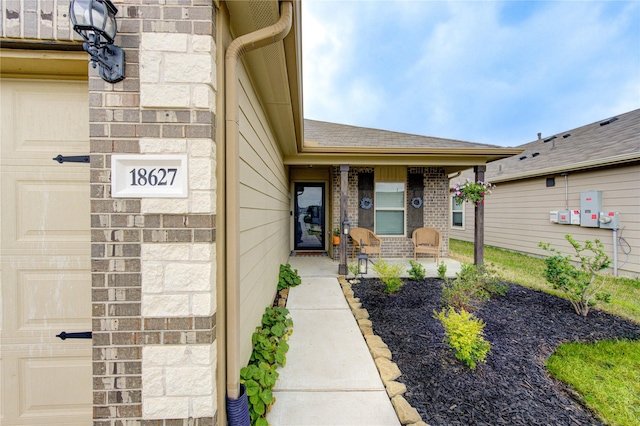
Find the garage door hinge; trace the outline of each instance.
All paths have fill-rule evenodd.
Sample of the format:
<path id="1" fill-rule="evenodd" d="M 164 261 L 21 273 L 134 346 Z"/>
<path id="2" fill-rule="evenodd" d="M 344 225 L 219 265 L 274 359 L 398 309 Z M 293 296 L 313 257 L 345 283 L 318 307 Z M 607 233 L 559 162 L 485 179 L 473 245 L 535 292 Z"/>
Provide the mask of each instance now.
<path id="1" fill-rule="evenodd" d="M 77 156 L 62 156 L 61 154 L 56 157 L 52 158 L 53 160 L 58 162 L 59 163 L 69 162 L 84 163 L 90 163 L 90 157 L 89 155 Z"/>
<path id="2" fill-rule="evenodd" d="M 59 334 L 55 336 L 63 340 L 64 340 L 68 338 L 81 339 L 91 339 L 92 337 L 92 331 L 86 332 L 65 333 L 64 331 Z"/>

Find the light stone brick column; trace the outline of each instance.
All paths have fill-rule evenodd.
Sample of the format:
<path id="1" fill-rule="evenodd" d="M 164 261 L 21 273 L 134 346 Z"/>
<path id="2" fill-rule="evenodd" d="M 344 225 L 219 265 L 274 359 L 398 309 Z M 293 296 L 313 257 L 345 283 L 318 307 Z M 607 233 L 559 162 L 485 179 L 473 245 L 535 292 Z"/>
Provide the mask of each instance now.
<path id="1" fill-rule="evenodd" d="M 150 1 L 117 1 L 119 32 L 115 42 L 126 51 L 126 79 L 114 85 L 104 82 L 92 71 L 90 79 L 93 310 L 94 354 L 94 426 L 139 425 L 172 425 L 207 426 L 217 424 L 216 365 L 216 259 L 215 244 L 216 198 L 215 157 L 216 43 L 214 39 L 215 10 L 212 0 Z M 173 199 L 112 199 L 110 193 L 110 157 L 112 153 L 159 154 L 186 154 L 188 159 L 188 197 Z"/>

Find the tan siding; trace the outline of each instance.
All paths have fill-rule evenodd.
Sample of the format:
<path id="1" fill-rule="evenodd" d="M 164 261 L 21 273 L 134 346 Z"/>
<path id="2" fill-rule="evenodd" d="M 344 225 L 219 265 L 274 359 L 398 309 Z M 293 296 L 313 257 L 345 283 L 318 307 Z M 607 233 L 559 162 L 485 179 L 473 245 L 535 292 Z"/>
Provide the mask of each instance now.
<path id="1" fill-rule="evenodd" d="M 265 308 L 271 305 L 276 291 L 279 265 L 286 262 L 288 257 L 289 225 L 288 173 L 283 163 L 281 153 L 249 80 L 245 72 L 241 69 L 240 110 L 240 216 L 240 249 L 241 281 L 240 285 L 241 307 L 241 363 L 247 363 L 251 352 L 251 335 L 259 324 Z"/>
<path id="2" fill-rule="evenodd" d="M 374 171 L 375 181 L 380 182 L 405 182 L 407 178 L 407 170 L 405 166 L 377 166 Z"/>
<path id="3" fill-rule="evenodd" d="M 540 241 L 548 242 L 568 254 L 571 248 L 565 240 L 564 235 L 569 233 L 579 241 L 599 239 L 604 243 L 607 254 L 613 259 L 613 232 L 609 230 L 568 225 L 553 224 L 549 222 L 549 212 L 553 210 L 565 210 L 565 179 L 561 176 L 556 176 L 556 187 L 546 188 L 546 177 L 537 178 L 521 181 L 500 183 L 487 199 L 485 207 L 485 244 L 498 247 L 539 255 L 546 253 L 537 246 Z M 603 210 L 611 210 L 620 212 L 622 230 L 617 233 L 632 247 L 627 263 L 618 271 L 625 274 L 640 275 L 640 201 L 640 166 L 637 165 L 579 173 L 573 173 L 568 176 L 568 209 L 580 209 L 580 193 L 589 190 L 602 190 Z M 452 238 L 473 242 L 473 207 L 467 204 L 465 231 L 451 230 Z M 619 267 L 626 259 L 626 255 L 618 248 L 618 263 Z"/>

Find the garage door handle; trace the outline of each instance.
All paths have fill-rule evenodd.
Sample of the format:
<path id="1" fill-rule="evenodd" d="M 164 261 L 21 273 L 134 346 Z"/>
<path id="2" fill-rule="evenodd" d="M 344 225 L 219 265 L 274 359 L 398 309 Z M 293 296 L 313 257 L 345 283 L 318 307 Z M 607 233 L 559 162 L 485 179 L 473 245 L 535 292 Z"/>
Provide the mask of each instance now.
<path id="1" fill-rule="evenodd" d="M 89 155 L 77 156 L 63 156 L 60 154 L 56 157 L 52 158 L 53 160 L 58 162 L 59 163 L 69 162 L 84 163 L 90 163 L 90 157 Z"/>
<path id="2" fill-rule="evenodd" d="M 63 340 L 64 340 L 68 338 L 83 339 L 91 339 L 92 337 L 92 331 L 86 332 L 65 333 L 64 331 L 59 334 L 55 336 Z"/>

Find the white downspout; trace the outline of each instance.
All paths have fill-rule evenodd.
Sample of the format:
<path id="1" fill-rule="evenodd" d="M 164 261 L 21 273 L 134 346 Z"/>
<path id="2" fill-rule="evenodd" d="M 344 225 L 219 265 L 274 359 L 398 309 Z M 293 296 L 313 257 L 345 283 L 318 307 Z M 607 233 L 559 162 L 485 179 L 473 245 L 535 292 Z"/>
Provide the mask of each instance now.
<path id="1" fill-rule="evenodd" d="M 238 399 L 240 392 L 240 319 L 240 252 L 239 241 L 240 237 L 239 220 L 240 209 L 239 202 L 239 108 L 237 67 L 240 57 L 245 53 L 282 40 L 289 32 L 292 26 L 293 6 L 290 0 L 286 0 L 281 3 L 281 16 L 278 22 L 273 25 L 236 38 L 227 48 L 225 58 L 225 136 L 226 154 L 225 158 L 226 170 L 226 226 L 224 230 L 226 243 L 226 306 L 227 346 L 226 355 L 227 396 L 231 399 Z"/>

